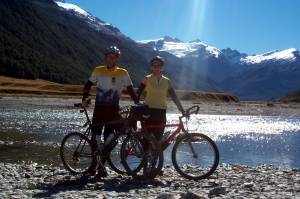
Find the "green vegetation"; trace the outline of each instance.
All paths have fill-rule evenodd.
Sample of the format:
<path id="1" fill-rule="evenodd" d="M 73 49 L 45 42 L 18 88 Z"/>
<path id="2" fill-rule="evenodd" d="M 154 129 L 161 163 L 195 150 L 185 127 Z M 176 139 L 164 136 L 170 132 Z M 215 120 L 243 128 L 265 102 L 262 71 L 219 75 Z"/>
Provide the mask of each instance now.
<path id="1" fill-rule="evenodd" d="M 106 34 L 95 30 L 82 20 L 69 13 L 62 10 L 51 0 L 0 0 L 0 75 L 29 79 L 46 79 L 52 81 L 64 83 L 83 83 L 88 77 L 95 66 L 103 64 L 104 62 L 103 52 L 106 47 L 113 44 L 119 46 L 122 52 L 122 56 L 120 60 L 120 65 L 126 67 L 133 76 L 134 83 L 138 83 L 145 73 L 144 69 L 147 65 L 146 59 L 132 50 L 132 48 L 128 48 L 133 40 L 121 41 L 118 37 Z"/>

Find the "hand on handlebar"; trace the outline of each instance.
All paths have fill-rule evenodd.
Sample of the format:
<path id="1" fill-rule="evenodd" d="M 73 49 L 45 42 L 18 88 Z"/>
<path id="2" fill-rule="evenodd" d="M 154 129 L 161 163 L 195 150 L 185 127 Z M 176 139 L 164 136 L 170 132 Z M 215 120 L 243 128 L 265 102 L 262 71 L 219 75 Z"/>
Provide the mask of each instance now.
<path id="1" fill-rule="evenodd" d="M 82 98 L 82 106 L 84 107 L 88 107 L 91 103 L 91 99 L 89 98 Z"/>

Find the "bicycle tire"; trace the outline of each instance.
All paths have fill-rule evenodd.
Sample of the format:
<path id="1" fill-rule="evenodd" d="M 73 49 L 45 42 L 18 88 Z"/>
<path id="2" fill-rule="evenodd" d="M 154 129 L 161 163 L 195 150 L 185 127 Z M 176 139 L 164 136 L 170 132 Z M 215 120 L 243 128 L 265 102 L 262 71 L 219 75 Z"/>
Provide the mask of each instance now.
<path id="1" fill-rule="evenodd" d="M 121 157 L 123 165 L 129 175 L 131 175 L 134 179 L 145 180 L 149 180 L 155 178 L 159 172 L 162 168 L 164 159 L 163 157 L 163 153 L 160 149 L 158 142 L 156 141 L 154 137 L 148 134 L 142 134 L 137 132 L 134 134 L 132 134 L 125 139 L 121 147 Z M 136 164 L 137 166 L 132 166 L 133 161 L 128 158 L 130 156 L 127 154 L 134 154 L 132 155 L 140 158 Z M 136 145 L 140 151 L 132 151 L 132 148 L 136 149 Z M 153 160 L 150 164 L 149 160 L 149 156 Z M 130 151 L 131 153 L 127 152 Z"/>
<path id="2" fill-rule="evenodd" d="M 84 174 L 90 171 L 94 162 L 96 161 L 96 159 L 93 154 L 92 145 L 90 140 L 84 135 L 78 132 L 72 132 L 68 134 L 63 138 L 60 148 L 60 156 L 63 164 L 65 168 L 69 171 L 74 174 Z"/>
<path id="3" fill-rule="evenodd" d="M 215 142 L 205 135 L 200 133 L 188 133 L 190 134 L 185 134 L 179 137 L 178 138 L 175 143 L 172 150 L 172 162 L 175 169 L 179 174 L 185 178 L 192 180 L 198 180 L 206 178 L 210 176 L 216 169 L 219 163 L 219 151 Z M 198 153 L 195 155 L 192 150 Z"/>
<path id="4" fill-rule="evenodd" d="M 111 150 L 107 159 L 107 162 L 112 170 L 119 174 L 124 174 L 126 173 L 126 169 L 124 167 L 122 163 L 121 156 L 121 152 L 120 154 L 121 148 L 121 146 L 124 141 L 128 135 L 126 134 L 119 134 L 113 139 L 117 142 L 116 143 L 112 150 Z"/>

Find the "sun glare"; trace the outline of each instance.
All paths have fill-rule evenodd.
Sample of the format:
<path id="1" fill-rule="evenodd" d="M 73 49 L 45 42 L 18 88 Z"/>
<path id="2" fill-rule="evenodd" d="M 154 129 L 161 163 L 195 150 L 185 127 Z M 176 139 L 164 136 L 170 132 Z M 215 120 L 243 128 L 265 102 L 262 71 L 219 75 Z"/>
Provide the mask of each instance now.
<path id="1" fill-rule="evenodd" d="M 189 14 L 186 19 L 187 21 L 185 29 L 185 31 L 183 34 L 183 38 L 188 38 L 201 39 L 204 32 L 205 18 L 206 14 L 207 0 L 194 0 L 190 2 L 189 9 Z M 185 68 L 181 68 L 182 72 L 182 74 L 195 73 L 193 72 L 197 73 L 200 71 L 198 67 L 199 67 L 198 61 L 195 61 L 185 60 L 186 64 L 192 66 L 193 70 L 194 71 L 183 71 L 186 70 L 190 70 Z M 189 77 L 189 82 L 188 84 L 192 87 L 194 87 L 190 85 L 194 85 L 199 84 L 199 78 L 202 79 L 196 75 Z M 186 85 L 186 77 L 179 77 L 181 84 Z M 205 78 L 207 72 L 202 70 L 201 73 L 203 78 L 204 77 Z"/>
<path id="2" fill-rule="evenodd" d="M 205 17 L 206 8 L 207 4 L 207 0 L 193 0 L 191 4 L 191 10 L 189 23 L 189 27 L 188 30 L 190 30 L 185 33 L 187 34 L 195 34 L 201 36 L 203 33 Z"/>

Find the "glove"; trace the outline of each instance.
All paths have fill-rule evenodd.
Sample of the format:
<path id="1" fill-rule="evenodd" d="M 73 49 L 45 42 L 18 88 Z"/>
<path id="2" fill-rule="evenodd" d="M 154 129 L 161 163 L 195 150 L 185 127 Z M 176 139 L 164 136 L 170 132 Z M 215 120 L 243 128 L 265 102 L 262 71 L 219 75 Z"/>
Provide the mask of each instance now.
<path id="1" fill-rule="evenodd" d="M 143 103 L 138 101 L 138 102 L 135 103 L 135 106 L 143 106 L 145 104 Z"/>
<path id="2" fill-rule="evenodd" d="M 82 100 L 82 106 L 85 107 L 89 106 L 91 103 L 91 99 L 83 97 Z"/>

